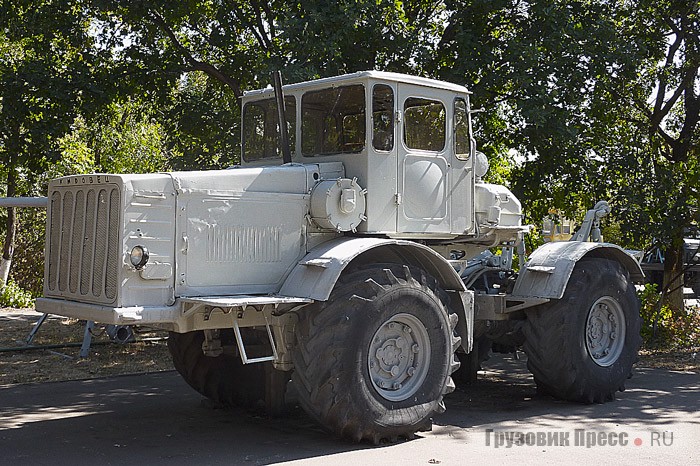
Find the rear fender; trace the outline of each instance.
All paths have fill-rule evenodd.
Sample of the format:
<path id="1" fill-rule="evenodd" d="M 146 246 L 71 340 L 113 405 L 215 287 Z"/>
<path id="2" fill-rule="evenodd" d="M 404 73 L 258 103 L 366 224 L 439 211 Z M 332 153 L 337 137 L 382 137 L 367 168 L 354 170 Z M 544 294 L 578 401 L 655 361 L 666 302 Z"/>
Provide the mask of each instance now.
<path id="1" fill-rule="evenodd" d="M 528 261 L 524 270 L 520 272 L 513 291 L 513 297 L 558 299 L 562 298 L 572 272 L 577 262 L 585 257 L 607 258 L 618 262 L 627 269 L 633 282 L 638 283 L 644 280 L 644 275 L 640 266 L 634 258 L 617 245 L 606 243 L 571 241 L 569 242 L 555 242 L 547 243 L 533 252 Z"/>

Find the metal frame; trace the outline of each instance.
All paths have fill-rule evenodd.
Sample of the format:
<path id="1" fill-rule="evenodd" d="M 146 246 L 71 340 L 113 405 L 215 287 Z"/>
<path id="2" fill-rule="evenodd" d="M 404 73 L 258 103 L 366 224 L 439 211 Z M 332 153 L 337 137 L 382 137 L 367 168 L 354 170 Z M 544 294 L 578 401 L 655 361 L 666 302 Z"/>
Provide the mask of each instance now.
<path id="1" fill-rule="evenodd" d="M 271 347 L 273 354 L 270 356 L 266 356 L 255 358 L 248 358 L 238 323 L 238 319 L 235 319 L 233 323 L 233 328 L 240 354 L 243 364 L 247 364 L 271 361 L 276 361 L 278 357 L 276 346 L 268 319 L 265 316 L 265 325 Z"/>

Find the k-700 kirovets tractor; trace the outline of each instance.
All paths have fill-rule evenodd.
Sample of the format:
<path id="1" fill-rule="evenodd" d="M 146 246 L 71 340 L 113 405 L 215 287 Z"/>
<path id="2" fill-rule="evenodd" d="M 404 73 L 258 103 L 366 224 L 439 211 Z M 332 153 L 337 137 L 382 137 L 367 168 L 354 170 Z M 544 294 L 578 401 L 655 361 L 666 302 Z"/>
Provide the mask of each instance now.
<path id="1" fill-rule="evenodd" d="M 474 142 L 469 92 L 464 86 L 392 73 L 371 71 L 248 92 L 242 98 L 242 164 L 227 170 L 130 175 L 98 174 L 62 177 L 50 182 L 44 296 L 36 302 L 39 311 L 111 324 L 152 326 L 170 331 L 169 345 L 176 368 L 190 385 L 210 399 L 223 404 L 249 403 L 263 397 L 271 409 L 278 409 L 290 378 L 300 404 L 324 427 L 346 438 L 375 441 L 405 437 L 430 426 L 432 416 L 444 410 L 443 396 L 455 388 L 451 376 L 461 360 L 467 373 L 473 373 L 489 345 L 523 347 L 539 388 L 561 399 L 599 403 L 613 398 L 630 373 L 640 342 L 639 305 L 632 282 L 644 278 L 637 262 L 618 246 L 596 241 L 600 217 L 608 211 L 604 202 L 594 208 L 572 241 L 545 244 L 524 260 L 521 204 L 507 188 L 482 181 L 489 164 Z M 520 255 L 518 272 L 513 270 L 513 256 Z"/>

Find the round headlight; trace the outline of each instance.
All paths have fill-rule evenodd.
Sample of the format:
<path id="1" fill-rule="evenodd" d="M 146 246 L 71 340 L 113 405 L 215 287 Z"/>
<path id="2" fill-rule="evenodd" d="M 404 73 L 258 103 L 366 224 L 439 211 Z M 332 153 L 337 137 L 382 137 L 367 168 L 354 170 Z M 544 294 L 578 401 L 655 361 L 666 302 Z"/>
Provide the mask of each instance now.
<path id="1" fill-rule="evenodd" d="M 149 255 L 147 247 L 142 246 L 136 246 L 131 250 L 130 257 L 130 261 L 133 266 L 138 270 L 142 269 L 145 266 L 149 259 Z"/>

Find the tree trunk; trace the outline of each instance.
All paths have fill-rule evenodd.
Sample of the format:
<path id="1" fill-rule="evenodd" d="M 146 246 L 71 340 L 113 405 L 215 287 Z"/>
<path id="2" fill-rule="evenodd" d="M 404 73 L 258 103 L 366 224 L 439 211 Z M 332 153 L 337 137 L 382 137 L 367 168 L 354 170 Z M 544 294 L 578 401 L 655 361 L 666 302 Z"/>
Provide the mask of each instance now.
<path id="1" fill-rule="evenodd" d="M 669 307 L 675 313 L 684 311 L 683 288 L 684 277 L 683 268 L 683 242 L 681 240 L 679 245 L 674 244 L 665 251 L 664 258 L 664 270 L 663 287 L 662 304 Z"/>
<path id="2" fill-rule="evenodd" d="M 15 244 L 17 222 L 16 215 L 16 209 L 13 207 L 9 207 L 7 212 L 6 231 L 2 256 L 0 259 L 0 291 L 6 286 L 10 270 Z M 7 180 L 7 197 L 14 197 L 16 194 L 16 176 L 14 167 L 10 166 L 8 171 Z"/>

